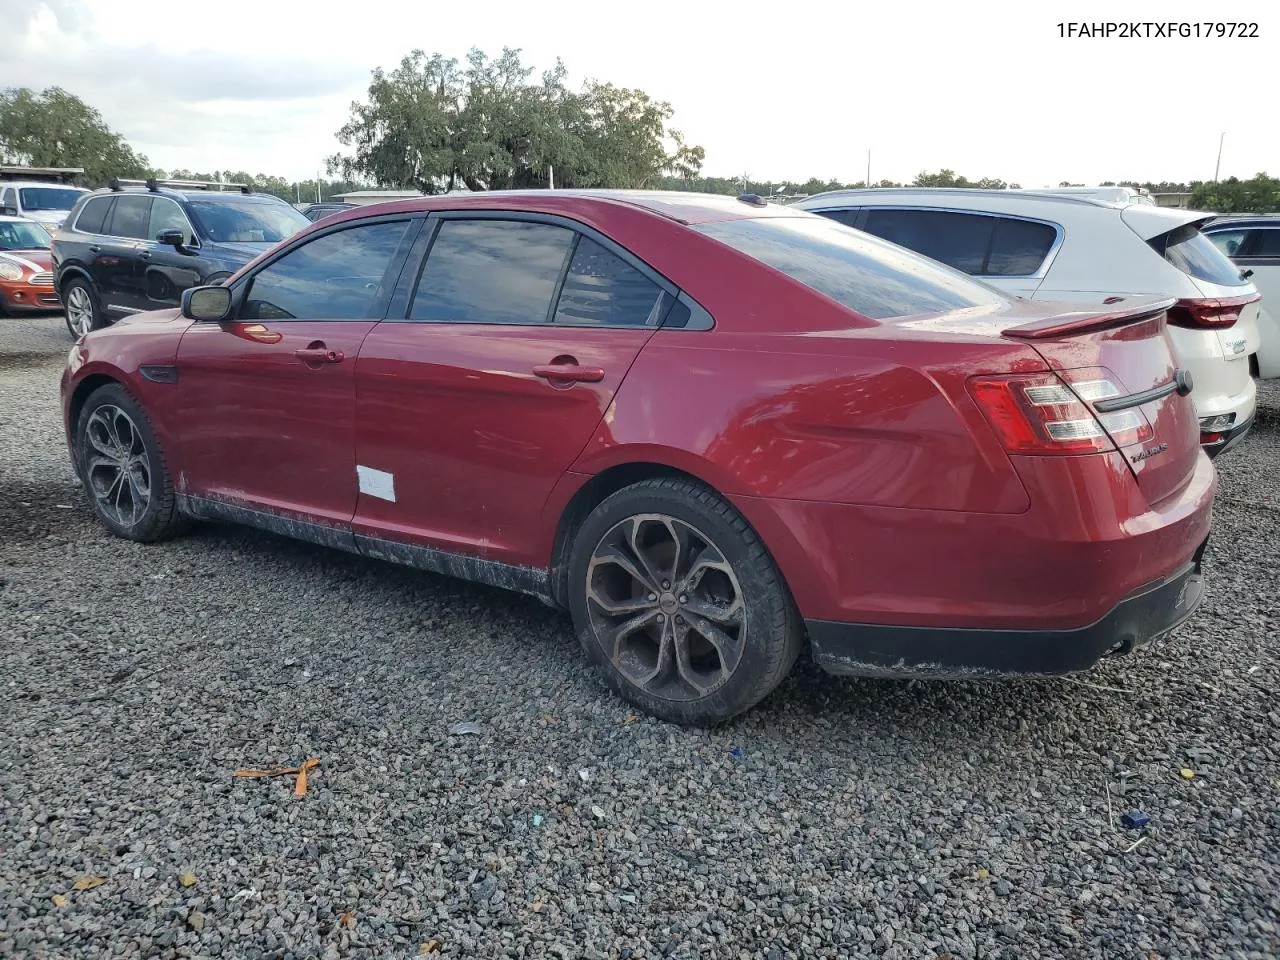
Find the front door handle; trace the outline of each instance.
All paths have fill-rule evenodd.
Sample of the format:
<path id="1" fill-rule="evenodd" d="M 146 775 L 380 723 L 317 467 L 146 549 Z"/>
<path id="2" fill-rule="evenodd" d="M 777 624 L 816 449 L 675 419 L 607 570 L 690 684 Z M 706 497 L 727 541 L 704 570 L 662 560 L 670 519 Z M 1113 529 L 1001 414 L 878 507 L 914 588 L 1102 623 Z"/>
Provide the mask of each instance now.
<path id="1" fill-rule="evenodd" d="M 101 247 L 95 244 L 88 247 L 89 251 L 93 253 L 98 253 L 101 251 Z"/>
<path id="2" fill-rule="evenodd" d="M 144 251 L 139 252 L 139 258 L 146 260 L 150 260 L 152 255 L 150 251 Z"/>
<path id="3" fill-rule="evenodd" d="M 307 347 L 294 350 L 295 357 L 310 365 L 318 366 L 325 363 L 334 364 L 342 362 L 346 356 L 342 351 L 329 349 L 322 343 L 313 343 Z"/>
<path id="4" fill-rule="evenodd" d="M 592 383 L 603 381 L 606 372 L 601 368 L 580 366 L 575 362 L 571 363 L 554 363 L 534 366 L 533 371 L 535 376 L 552 382 L 569 383 L 583 382 Z"/>

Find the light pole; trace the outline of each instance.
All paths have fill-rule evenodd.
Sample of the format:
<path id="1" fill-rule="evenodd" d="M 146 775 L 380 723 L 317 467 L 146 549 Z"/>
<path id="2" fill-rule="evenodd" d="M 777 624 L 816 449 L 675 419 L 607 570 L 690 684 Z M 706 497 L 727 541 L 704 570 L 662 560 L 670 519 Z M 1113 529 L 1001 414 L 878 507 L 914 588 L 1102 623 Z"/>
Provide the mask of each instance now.
<path id="1" fill-rule="evenodd" d="M 1220 167 L 1224 138 L 1225 140 L 1225 132 L 1223 132 L 1220 137 L 1220 142 L 1217 160 L 1215 167 L 1215 171 L 1214 182 L 1219 182 L 1219 177 Z"/>

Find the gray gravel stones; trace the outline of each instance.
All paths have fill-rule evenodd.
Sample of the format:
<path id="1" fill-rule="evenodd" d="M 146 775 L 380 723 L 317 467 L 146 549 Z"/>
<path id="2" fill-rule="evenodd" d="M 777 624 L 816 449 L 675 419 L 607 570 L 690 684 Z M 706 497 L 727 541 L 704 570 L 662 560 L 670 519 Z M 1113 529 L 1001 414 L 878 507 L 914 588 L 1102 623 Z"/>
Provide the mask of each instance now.
<path id="1" fill-rule="evenodd" d="M 1280 953 L 1280 640 L 1280 389 L 1264 386 L 1266 413 L 1245 445 L 1221 460 L 1222 496 L 1208 558 L 1209 599 L 1187 628 L 1136 658 L 1107 664 L 1073 683 L 921 683 L 833 680 L 804 665 L 762 707 L 719 731 L 685 731 L 634 715 L 588 671 L 563 618 L 523 598 L 236 529 L 206 527 L 175 543 L 145 548 L 108 537 L 89 515 L 68 467 L 55 396 L 67 335 L 58 320 L 0 320 L 0 642 L 0 957 L 402 958 L 437 940 L 445 957 L 875 957 L 1272 958 Z M 293 797 L 292 778 L 233 780 L 232 770 L 314 758 L 307 797 Z M 1153 817 L 1146 841 L 1126 854 L 1137 834 L 1108 827 L 1107 784 L 1115 814 L 1137 807 Z M 463 721 L 477 723 L 480 734 L 449 735 Z M 96 889 L 73 889 L 87 875 L 106 878 Z"/>

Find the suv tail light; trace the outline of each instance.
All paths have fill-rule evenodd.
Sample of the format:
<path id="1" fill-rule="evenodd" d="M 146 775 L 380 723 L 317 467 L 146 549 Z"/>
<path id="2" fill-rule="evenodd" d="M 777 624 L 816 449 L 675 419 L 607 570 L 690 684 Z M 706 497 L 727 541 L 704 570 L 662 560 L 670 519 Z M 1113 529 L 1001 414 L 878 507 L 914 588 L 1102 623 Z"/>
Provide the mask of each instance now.
<path id="1" fill-rule="evenodd" d="M 1153 428 L 1139 407 L 1099 414 L 1090 406 L 1095 401 L 1125 396 L 1125 390 L 1109 371 L 1102 368 L 1084 368 L 1055 374 L 992 376 L 975 377 L 969 381 L 969 391 L 1010 453 L 1025 454 L 1076 454 L 1107 451 L 1152 439 Z"/>
<path id="2" fill-rule="evenodd" d="M 1238 297 L 1217 299 L 1197 298 L 1180 299 L 1167 311 L 1168 324 L 1191 329 L 1227 329 L 1235 324 L 1245 306 L 1261 299 L 1261 294 L 1255 293 Z"/>

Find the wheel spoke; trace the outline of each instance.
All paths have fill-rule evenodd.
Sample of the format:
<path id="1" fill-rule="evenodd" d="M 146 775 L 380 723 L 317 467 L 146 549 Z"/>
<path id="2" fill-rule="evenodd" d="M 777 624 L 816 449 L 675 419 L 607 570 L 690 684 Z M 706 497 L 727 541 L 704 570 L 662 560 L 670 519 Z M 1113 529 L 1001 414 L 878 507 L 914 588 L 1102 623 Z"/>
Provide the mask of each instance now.
<path id="1" fill-rule="evenodd" d="M 631 636 L 657 618 L 657 610 L 643 611 L 635 616 L 614 627 L 613 636 L 613 657 L 616 661 L 622 654 L 624 641 L 628 640 Z"/>
<path id="2" fill-rule="evenodd" d="M 720 670 L 726 677 L 735 670 L 743 652 L 741 638 L 735 638 L 709 621 L 700 619 L 692 622 L 692 629 L 709 642 L 715 648 L 720 664 Z"/>
<path id="3" fill-rule="evenodd" d="M 642 582 L 646 583 L 651 591 L 659 591 L 661 582 L 661 571 L 652 564 L 647 550 L 640 540 L 647 518 L 643 517 L 635 517 L 631 519 L 626 542 L 630 551 L 645 573 L 645 578 Z"/>
<path id="4" fill-rule="evenodd" d="M 682 605 L 686 612 L 696 618 L 701 618 L 722 625 L 737 625 L 741 623 L 744 610 L 741 598 L 736 596 L 729 605 L 723 605 L 699 596 L 691 595 L 686 603 Z"/>
<path id="5" fill-rule="evenodd" d="M 589 577 L 597 565 L 612 564 L 622 569 L 638 584 L 647 592 L 654 593 L 658 590 L 657 584 L 644 568 L 640 565 L 626 552 L 616 546 L 609 546 L 601 549 L 593 558 L 589 572 Z"/>
<path id="6" fill-rule="evenodd" d="M 643 611 L 657 609 L 657 601 L 648 599 L 648 595 L 643 594 L 637 597 L 620 600 L 609 597 L 593 587 L 588 590 L 588 597 L 601 611 L 610 616 L 628 616 Z"/>
<path id="7" fill-rule="evenodd" d="M 680 642 L 675 644 L 677 668 L 681 678 L 701 696 L 705 696 L 726 679 L 732 671 L 724 669 L 724 658 L 721 658 L 721 666 L 717 676 L 709 678 L 699 675 L 692 663 L 688 642 L 689 628 L 686 624 L 681 630 Z"/>

